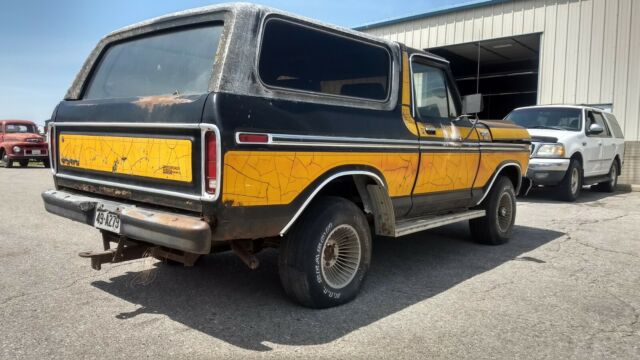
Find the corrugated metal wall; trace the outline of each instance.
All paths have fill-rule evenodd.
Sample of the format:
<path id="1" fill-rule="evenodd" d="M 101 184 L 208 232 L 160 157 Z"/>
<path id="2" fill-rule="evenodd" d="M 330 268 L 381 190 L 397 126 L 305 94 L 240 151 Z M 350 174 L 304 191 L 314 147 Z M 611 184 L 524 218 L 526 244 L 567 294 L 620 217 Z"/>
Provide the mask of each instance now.
<path id="1" fill-rule="evenodd" d="M 469 9 L 363 30 L 369 33 L 401 42 L 416 48 L 428 48 L 533 33 L 542 33 L 538 98 L 539 104 L 579 103 L 592 104 L 613 104 L 613 111 L 623 127 L 627 140 L 640 141 L 640 0 L 553 0 L 526 0 L 508 2 Z"/>

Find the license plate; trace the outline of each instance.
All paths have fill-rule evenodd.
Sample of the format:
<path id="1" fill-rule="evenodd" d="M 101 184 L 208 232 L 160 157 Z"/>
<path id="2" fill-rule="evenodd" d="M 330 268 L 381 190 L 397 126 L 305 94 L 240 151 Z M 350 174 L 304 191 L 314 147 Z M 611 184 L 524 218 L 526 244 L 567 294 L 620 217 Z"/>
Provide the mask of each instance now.
<path id="1" fill-rule="evenodd" d="M 116 212 L 103 208 L 97 207 L 95 214 L 94 223 L 94 227 L 105 230 L 115 233 L 120 234 L 120 225 L 121 227 L 120 218 L 120 214 Z"/>
<path id="2" fill-rule="evenodd" d="M 31 154 L 34 155 L 39 155 L 41 154 L 41 150 L 31 150 Z"/>

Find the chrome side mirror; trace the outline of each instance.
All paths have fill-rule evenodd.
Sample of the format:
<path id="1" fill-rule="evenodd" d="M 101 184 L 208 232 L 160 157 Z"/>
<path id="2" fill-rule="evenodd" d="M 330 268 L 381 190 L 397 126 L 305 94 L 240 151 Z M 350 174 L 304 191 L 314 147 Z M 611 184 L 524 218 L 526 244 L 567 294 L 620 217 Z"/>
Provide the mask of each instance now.
<path id="1" fill-rule="evenodd" d="M 467 95 L 462 98 L 462 114 L 477 114 L 483 110 L 483 101 L 482 94 L 473 94 Z"/>
<path id="2" fill-rule="evenodd" d="M 604 132 L 604 128 L 600 125 L 596 123 L 594 123 L 589 126 L 588 133 L 590 135 L 596 135 L 600 134 Z"/>

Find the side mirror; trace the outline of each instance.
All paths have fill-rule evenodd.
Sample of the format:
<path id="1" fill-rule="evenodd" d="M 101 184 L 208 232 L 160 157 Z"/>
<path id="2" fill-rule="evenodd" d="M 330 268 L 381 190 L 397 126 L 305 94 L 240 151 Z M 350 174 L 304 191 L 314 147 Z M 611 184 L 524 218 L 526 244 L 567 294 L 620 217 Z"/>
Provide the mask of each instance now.
<path id="1" fill-rule="evenodd" d="M 590 135 L 596 135 L 600 134 L 604 132 L 604 128 L 600 125 L 596 123 L 594 123 L 589 126 L 588 133 Z"/>
<path id="2" fill-rule="evenodd" d="M 483 101 L 482 94 L 473 94 L 467 95 L 462 98 L 462 113 L 466 115 L 471 114 L 477 114 L 483 110 Z"/>

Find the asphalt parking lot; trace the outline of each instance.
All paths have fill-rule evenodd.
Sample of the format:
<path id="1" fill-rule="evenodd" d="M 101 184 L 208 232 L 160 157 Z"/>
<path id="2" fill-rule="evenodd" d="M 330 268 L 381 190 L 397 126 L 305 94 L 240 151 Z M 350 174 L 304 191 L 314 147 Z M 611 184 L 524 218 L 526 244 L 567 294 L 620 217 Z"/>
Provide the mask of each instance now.
<path id="1" fill-rule="evenodd" d="M 465 223 L 394 240 L 376 238 L 371 271 L 359 298 L 345 306 L 321 311 L 305 309 L 290 303 L 281 290 L 277 273 L 277 253 L 269 250 L 260 254 L 261 268 L 251 272 L 233 255 L 225 254 L 204 258 L 193 268 L 171 266 L 149 259 L 102 267 L 102 271 L 91 270 L 88 260 L 77 257 L 78 251 L 100 249 L 101 243 L 97 230 L 45 213 L 39 193 L 52 187 L 51 173 L 45 169 L 0 169 L 0 358 L 120 358 L 124 359 L 147 358 L 397 358 L 639 358 L 640 350 L 640 192 L 604 194 L 586 190 L 578 202 L 570 204 L 553 201 L 550 195 L 538 192 L 519 202 L 515 233 L 511 243 L 497 248 L 470 243 Z"/>

